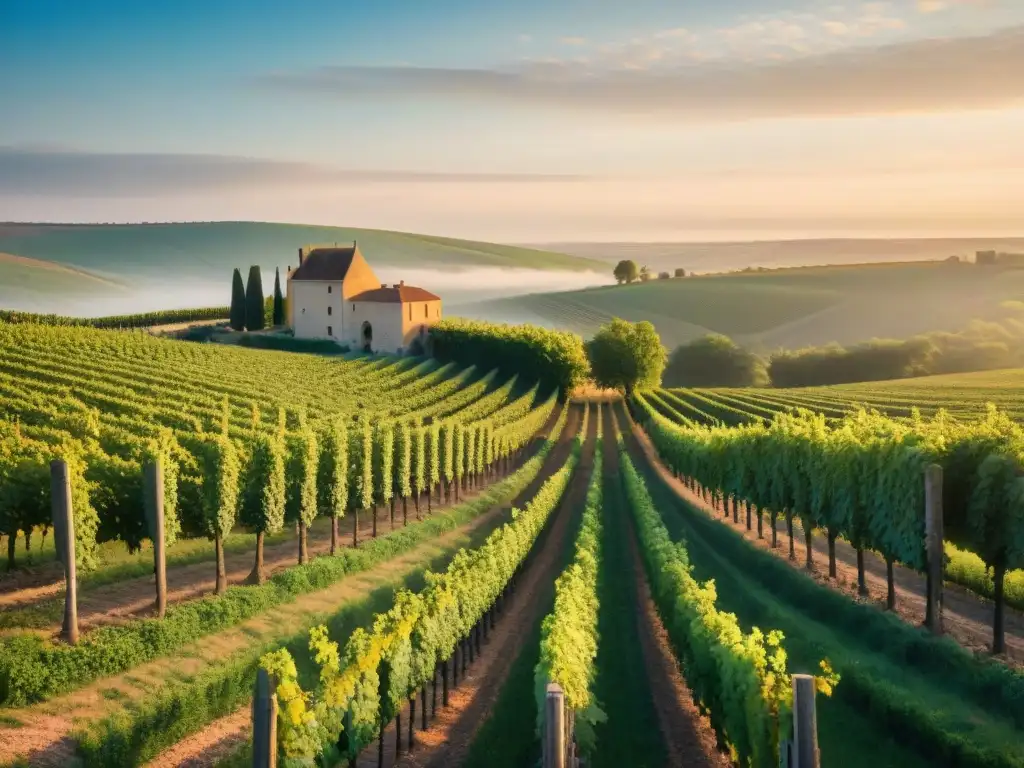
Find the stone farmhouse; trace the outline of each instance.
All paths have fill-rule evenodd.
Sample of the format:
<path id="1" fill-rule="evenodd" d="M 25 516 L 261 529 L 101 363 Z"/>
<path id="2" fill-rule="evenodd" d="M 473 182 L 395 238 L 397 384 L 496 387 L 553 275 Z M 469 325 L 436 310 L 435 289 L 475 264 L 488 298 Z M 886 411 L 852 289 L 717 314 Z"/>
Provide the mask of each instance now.
<path id="1" fill-rule="evenodd" d="M 441 298 L 427 290 L 404 284 L 382 285 L 354 242 L 351 246 L 306 246 L 298 250 L 299 267 L 287 271 L 286 319 L 296 338 L 329 339 L 365 351 L 404 354 L 417 340 L 425 344 L 428 327 L 441 319 Z"/>

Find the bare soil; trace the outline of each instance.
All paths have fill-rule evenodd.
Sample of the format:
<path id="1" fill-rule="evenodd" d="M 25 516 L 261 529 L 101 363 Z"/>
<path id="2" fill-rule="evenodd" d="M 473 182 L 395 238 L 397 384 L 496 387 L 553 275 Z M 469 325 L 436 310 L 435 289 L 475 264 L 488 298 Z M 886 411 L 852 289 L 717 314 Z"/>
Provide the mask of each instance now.
<path id="1" fill-rule="evenodd" d="M 641 558 L 632 517 L 623 509 L 627 517 L 629 533 L 630 572 L 637 593 L 636 610 L 633 620 L 637 623 L 644 666 L 667 755 L 668 765 L 714 768 L 728 768 L 730 761 L 717 747 L 717 740 L 709 719 L 702 714 L 694 701 L 694 697 L 683 677 L 669 638 L 653 601 Z M 604 456 L 605 474 L 616 479 L 619 474 L 619 456 L 616 450 L 606 450 Z M 605 434 L 614 434 L 609 428 Z"/>
<path id="2" fill-rule="evenodd" d="M 459 680 L 459 687 L 450 691 L 448 708 L 439 707 L 427 730 L 418 730 L 421 722 L 417 722 L 414 751 L 407 752 L 409 705 L 402 712 L 402 755 L 396 759 L 396 722 L 389 723 L 384 735 L 384 768 L 398 766 L 422 768 L 443 768 L 462 764 L 478 730 L 487 719 L 501 692 L 513 659 L 517 657 L 545 606 L 549 604 L 555 580 L 559 572 L 574 511 L 584 503 L 593 461 L 593 445 L 597 422 L 591 420 L 583 453 L 564 496 L 532 552 L 524 573 L 474 662 L 467 667 L 467 676 Z M 554 452 L 544 480 L 562 465 L 570 452 L 573 438 L 578 431 L 582 408 L 573 404 L 559 448 Z M 357 761 L 358 768 L 377 768 L 379 743 L 375 741 L 362 752 Z"/>
<path id="3" fill-rule="evenodd" d="M 856 551 L 847 543 L 840 540 L 836 542 L 837 579 L 829 578 L 827 538 L 822 534 L 815 535 L 812 544 L 813 569 L 805 569 L 806 550 L 803 532 L 797 519 L 793 523 L 795 559 L 789 560 L 789 542 L 785 519 L 781 515 L 777 523 L 779 548 L 771 549 L 771 526 L 766 513 L 764 517 L 764 539 L 757 539 L 756 516 L 752 514 L 752 530 L 747 532 L 745 509 L 741 503 L 737 522 L 733 522 L 731 502 L 727 516 L 720 507 L 711 504 L 692 492 L 662 464 L 648 436 L 639 426 L 630 422 L 634 433 L 648 461 L 675 492 L 689 504 L 731 527 L 757 546 L 772 552 L 820 583 L 843 592 L 855 600 L 872 604 L 884 610 L 886 605 L 887 583 L 885 561 L 874 552 L 865 552 L 865 571 L 869 597 L 860 597 L 857 591 Z M 966 649 L 976 653 L 990 653 L 995 604 L 959 586 L 947 582 L 944 587 L 943 622 L 945 632 Z M 924 575 L 899 565 L 894 565 L 897 614 L 908 623 L 917 626 L 923 625 L 926 609 L 926 581 Z M 1024 614 L 1007 606 L 1005 610 L 1005 638 L 1007 653 L 992 657 L 1016 667 L 1024 666 Z"/>
<path id="4" fill-rule="evenodd" d="M 153 760 L 146 764 L 144 768 L 204 768 L 215 765 L 221 760 L 235 753 L 247 741 L 250 735 L 252 718 L 249 704 L 227 716 L 219 719 L 199 733 L 182 740 Z"/>

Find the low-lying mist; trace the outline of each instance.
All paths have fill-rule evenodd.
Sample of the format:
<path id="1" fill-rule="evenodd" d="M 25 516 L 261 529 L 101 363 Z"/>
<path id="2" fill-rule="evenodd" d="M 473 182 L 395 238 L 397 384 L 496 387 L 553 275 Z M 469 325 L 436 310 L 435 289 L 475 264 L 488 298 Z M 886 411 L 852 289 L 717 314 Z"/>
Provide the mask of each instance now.
<path id="1" fill-rule="evenodd" d="M 84 317 L 97 317 L 154 311 L 229 305 L 231 293 L 231 273 L 221 281 L 204 279 L 170 278 L 157 282 L 139 277 L 128 279 L 125 287 L 100 287 L 87 293 L 76 294 L 0 286 L 0 308 Z M 579 289 L 612 282 L 610 273 L 559 271 L 489 267 L 458 269 L 407 268 L 383 266 L 375 270 L 380 280 L 389 285 L 403 281 L 407 284 L 419 286 L 440 295 L 446 306 L 455 309 L 462 305 L 528 293 Z M 263 269 L 263 291 L 268 295 L 273 293 L 274 269 Z"/>

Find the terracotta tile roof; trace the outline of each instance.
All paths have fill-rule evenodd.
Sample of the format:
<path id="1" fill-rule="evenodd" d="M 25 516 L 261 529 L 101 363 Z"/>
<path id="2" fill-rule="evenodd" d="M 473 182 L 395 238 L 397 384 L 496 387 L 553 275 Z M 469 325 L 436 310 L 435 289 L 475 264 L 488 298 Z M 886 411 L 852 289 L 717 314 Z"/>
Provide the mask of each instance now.
<path id="1" fill-rule="evenodd" d="M 438 301 L 440 297 L 420 287 L 398 284 L 365 291 L 356 295 L 349 300 L 354 302 L 361 301 L 389 303 L 404 303 L 415 302 Z"/>
<path id="2" fill-rule="evenodd" d="M 323 247 L 310 250 L 304 257 L 301 265 L 292 274 L 291 280 L 332 281 L 340 281 L 344 280 L 356 254 L 359 252 L 355 245 L 343 247 Z"/>

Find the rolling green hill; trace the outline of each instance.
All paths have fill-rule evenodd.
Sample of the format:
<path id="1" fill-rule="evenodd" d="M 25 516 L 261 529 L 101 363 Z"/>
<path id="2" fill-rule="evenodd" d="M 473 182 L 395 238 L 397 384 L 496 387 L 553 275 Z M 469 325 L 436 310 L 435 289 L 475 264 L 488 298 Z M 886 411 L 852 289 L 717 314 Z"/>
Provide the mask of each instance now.
<path id="1" fill-rule="evenodd" d="M 485 266 L 579 271 L 595 269 L 608 271 L 604 261 L 520 247 L 377 230 L 251 222 L 212 222 L 120 225 L 74 225 L 14 224 L 0 225 L 0 252 L 53 261 L 112 276 L 163 273 L 171 267 L 201 276 L 211 272 L 219 274 L 239 264 L 294 265 L 299 247 L 305 244 L 359 241 L 361 249 L 373 263 L 400 266 L 463 268 Z"/>
<path id="2" fill-rule="evenodd" d="M 723 333 L 758 350 L 826 344 L 833 341 L 845 344 L 873 338 L 900 338 L 937 330 L 961 330 L 974 319 L 993 319 L 1002 315 L 1000 302 L 1024 297 L 1024 271 L 979 267 L 970 263 L 909 262 L 783 269 L 651 281 L 647 283 L 513 297 L 463 308 L 465 314 L 509 321 L 520 320 L 567 328 L 589 336 L 613 315 L 632 321 L 648 320 L 654 323 L 668 348 L 709 332 Z"/>
<path id="3" fill-rule="evenodd" d="M 0 251 L 0 292 L 41 297 L 57 292 L 62 294 L 81 295 L 100 289 L 108 290 L 115 289 L 120 290 L 120 286 L 116 281 L 96 275 L 86 270 L 46 260 L 21 256 Z"/>
<path id="4" fill-rule="evenodd" d="M 0 224 L 0 253 L 10 254 L 0 267 L 0 308 L 93 315 L 228 303 L 231 269 L 258 263 L 264 270 L 265 287 L 269 290 L 274 269 L 297 265 L 297 248 L 307 244 L 358 242 L 361 250 L 383 279 L 416 278 L 448 300 L 454 298 L 446 292 L 471 290 L 454 278 L 479 269 L 515 269 L 562 276 L 562 286 L 595 284 L 594 272 L 609 276 L 609 264 L 592 259 L 529 248 L 377 230 L 251 222 L 213 222 L 117 225 Z M 96 308 L 78 301 L 69 306 L 61 300 L 94 296 Z M 44 261 L 53 268 L 28 270 L 28 260 Z M 76 282 L 67 278 L 74 271 L 84 271 L 88 280 Z M 447 281 L 419 275 L 422 270 L 447 277 Z M 115 281 L 126 289 L 113 290 Z M 31 292 L 23 287 L 31 282 Z M 504 290 L 502 296 L 516 291 Z"/>

